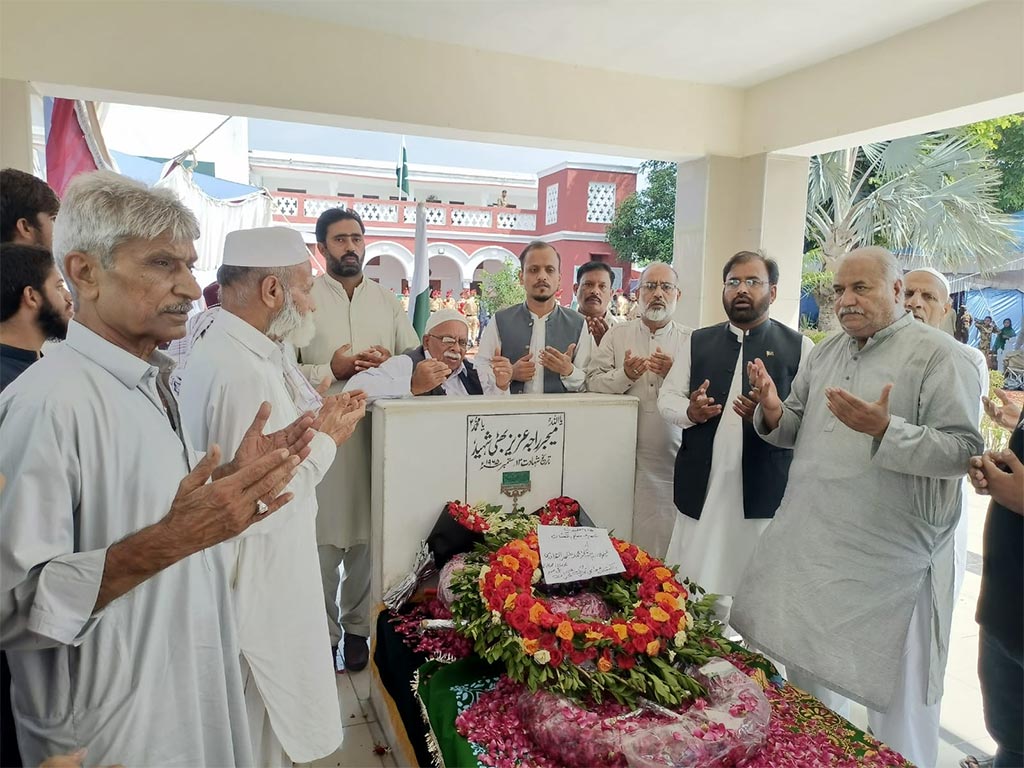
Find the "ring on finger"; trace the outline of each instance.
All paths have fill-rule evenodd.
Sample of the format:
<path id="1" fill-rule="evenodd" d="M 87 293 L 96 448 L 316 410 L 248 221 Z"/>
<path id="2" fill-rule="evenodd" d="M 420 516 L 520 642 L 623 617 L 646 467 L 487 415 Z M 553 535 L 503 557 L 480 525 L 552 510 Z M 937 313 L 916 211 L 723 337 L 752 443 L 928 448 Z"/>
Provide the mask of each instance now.
<path id="1" fill-rule="evenodd" d="M 266 514 L 269 510 L 269 505 L 265 503 L 262 499 L 257 499 L 256 504 L 256 515 L 262 515 Z"/>

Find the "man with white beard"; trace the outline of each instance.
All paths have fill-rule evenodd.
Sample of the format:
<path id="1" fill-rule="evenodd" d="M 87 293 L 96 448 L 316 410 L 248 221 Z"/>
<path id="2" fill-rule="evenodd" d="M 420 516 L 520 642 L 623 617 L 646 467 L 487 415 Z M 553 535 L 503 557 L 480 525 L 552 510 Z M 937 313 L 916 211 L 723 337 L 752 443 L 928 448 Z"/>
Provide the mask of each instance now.
<path id="1" fill-rule="evenodd" d="M 256 764 L 262 766 L 309 762 L 335 751 L 343 736 L 334 675 L 330 673 L 330 641 L 322 608 L 315 525 L 317 510 L 315 488 L 334 459 L 337 446 L 349 438 L 366 409 L 359 398 L 340 394 L 323 401 L 298 370 L 284 344 L 307 345 L 315 330 L 311 319 L 316 307 L 309 293 L 313 282 L 308 252 L 298 232 L 281 226 L 232 232 L 226 238 L 223 265 L 218 272 L 223 306 L 201 343 L 193 350 L 183 379 L 180 399 L 182 418 L 197 444 L 217 443 L 231 452 L 245 434 L 244 414 L 256 411 L 265 400 L 271 405 L 268 427 L 291 422 L 305 410 L 319 410 L 309 455 L 287 488 L 293 497 L 280 514 L 255 524 L 242 536 L 222 545 L 232 578 L 247 710 Z"/>
<path id="2" fill-rule="evenodd" d="M 951 309 L 948 280 L 939 272 L 929 268 L 921 268 L 906 273 L 903 280 L 904 308 L 912 313 L 915 319 L 937 329 L 942 329 Z M 962 481 L 960 518 L 954 532 L 954 604 L 958 599 L 966 568 L 968 512 L 968 477 Z M 985 356 L 976 348 L 964 344 L 956 349 L 972 362 L 977 371 L 982 394 L 987 395 L 989 388 L 989 371 Z M 978 407 L 978 424 L 982 423 L 983 407 L 979 400 Z"/>
<path id="3" fill-rule="evenodd" d="M 669 264 L 656 263 L 648 266 L 641 275 L 639 299 L 641 314 L 639 318 L 611 326 L 595 349 L 587 370 L 587 390 L 593 392 L 636 395 L 640 400 L 637 434 L 633 529 L 633 541 L 654 556 L 664 558 L 676 515 L 672 501 L 674 465 L 680 442 L 680 430 L 663 420 L 658 411 L 658 397 L 666 377 L 692 331 L 672 320 L 680 293 L 676 271 Z"/>

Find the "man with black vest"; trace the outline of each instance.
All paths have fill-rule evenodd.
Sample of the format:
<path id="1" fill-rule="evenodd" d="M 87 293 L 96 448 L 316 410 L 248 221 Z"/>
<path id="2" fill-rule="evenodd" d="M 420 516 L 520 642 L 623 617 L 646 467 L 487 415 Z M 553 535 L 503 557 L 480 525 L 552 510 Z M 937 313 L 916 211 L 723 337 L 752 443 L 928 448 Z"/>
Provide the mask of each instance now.
<path id="1" fill-rule="evenodd" d="M 776 297 L 779 266 L 761 253 L 742 251 L 730 258 L 723 270 L 723 305 L 729 321 L 693 331 L 660 390 L 658 405 L 663 418 L 683 429 L 674 475 L 674 503 L 679 511 L 665 562 L 680 566 L 680 575 L 690 577 L 711 593 L 720 594 L 716 615 L 727 623 L 732 597 L 760 535 L 768 525 L 785 491 L 792 451 L 775 448 L 759 439 L 751 422 L 758 394 L 751 389 L 745 396 L 747 364 L 758 358 L 766 362 L 779 389 L 787 393 L 803 357 L 814 344 L 805 336 L 769 318 L 769 309 Z"/>
<path id="2" fill-rule="evenodd" d="M 413 396 L 447 395 L 456 396 L 483 395 L 483 390 L 478 373 L 472 362 L 465 358 L 470 341 L 468 319 L 456 310 L 442 309 L 432 314 L 426 323 L 422 344 L 390 358 L 379 366 L 357 374 L 350 379 L 345 389 L 362 390 L 366 395 L 368 404 L 380 399 L 394 399 Z M 508 394 L 512 373 L 512 364 L 505 358 L 497 356 L 492 359 L 492 369 L 498 393 Z"/>
<path id="3" fill-rule="evenodd" d="M 533 241 L 526 246 L 520 255 L 521 268 L 520 281 L 526 291 L 526 302 L 497 312 L 483 333 L 476 361 L 485 394 L 499 394 L 492 368 L 492 359 L 504 356 L 514 361 L 510 394 L 526 394 L 579 392 L 583 390 L 592 341 L 583 316 L 577 312 L 559 305 L 556 298 L 560 283 L 560 256 L 553 247 L 541 241 Z"/>

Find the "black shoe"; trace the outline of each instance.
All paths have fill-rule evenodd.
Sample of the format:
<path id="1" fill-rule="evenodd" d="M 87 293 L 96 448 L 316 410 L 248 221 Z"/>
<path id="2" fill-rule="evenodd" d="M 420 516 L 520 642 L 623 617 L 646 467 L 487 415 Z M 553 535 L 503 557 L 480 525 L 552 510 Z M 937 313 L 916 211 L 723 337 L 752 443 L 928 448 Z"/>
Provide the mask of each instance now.
<path id="1" fill-rule="evenodd" d="M 353 672 L 365 669 L 369 660 L 369 649 L 368 640 L 366 637 L 345 633 L 343 641 L 343 649 L 344 665 L 345 669 Z"/>

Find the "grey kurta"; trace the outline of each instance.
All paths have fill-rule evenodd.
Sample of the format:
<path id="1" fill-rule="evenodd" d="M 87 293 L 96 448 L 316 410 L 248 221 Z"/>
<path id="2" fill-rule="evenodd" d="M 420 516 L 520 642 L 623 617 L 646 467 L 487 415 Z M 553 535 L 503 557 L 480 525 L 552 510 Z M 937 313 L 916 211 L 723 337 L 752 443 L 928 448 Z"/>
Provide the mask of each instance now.
<path id="1" fill-rule="evenodd" d="M 0 396 L 0 469 L 8 480 L 0 508 L 1 641 L 11 664 L 19 742 L 25 765 L 38 765 L 45 757 L 87 746 L 89 765 L 166 766 L 219 766 L 253 764 L 225 560 L 215 548 L 202 551 L 172 565 L 94 614 L 108 546 L 159 520 L 168 512 L 181 480 L 198 458 L 181 434 L 172 429 L 157 389 L 173 404 L 165 379 L 172 362 L 158 351 L 148 363 L 105 340 L 77 322 L 70 323 L 67 340 L 24 374 Z"/>
<path id="2" fill-rule="evenodd" d="M 951 336 L 919 323 L 908 312 L 858 349 L 855 340 L 841 333 L 815 346 L 796 376 L 778 428 L 766 435 L 761 408 L 755 414 L 755 427 L 770 444 L 795 448 L 787 489 L 775 518 L 763 534 L 738 589 L 730 622 L 749 642 L 788 665 L 804 670 L 832 689 L 877 710 L 886 711 L 900 668 L 902 651 L 914 605 L 923 586 L 930 582 L 932 598 L 928 704 L 940 698 L 948 646 L 953 598 L 953 533 L 960 511 L 960 480 L 970 458 L 984 447 L 977 428 L 978 376 Z M 890 395 L 891 422 L 881 442 L 850 429 L 832 415 L 826 406 L 825 387 L 840 387 L 873 403 L 888 382 L 895 383 Z"/>

